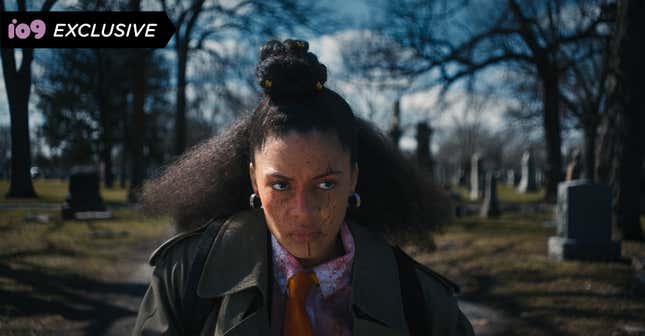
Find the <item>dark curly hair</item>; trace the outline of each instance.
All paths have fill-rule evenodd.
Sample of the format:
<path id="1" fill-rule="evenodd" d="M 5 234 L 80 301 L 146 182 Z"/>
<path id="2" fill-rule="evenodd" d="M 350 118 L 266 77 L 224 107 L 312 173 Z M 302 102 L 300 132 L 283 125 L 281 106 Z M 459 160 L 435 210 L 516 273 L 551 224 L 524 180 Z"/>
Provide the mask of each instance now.
<path id="1" fill-rule="evenodd" d="M 350 154 L 352 164 L 357 161 L 360 171 L 356 191 L 361 195 L 362 207 L 347 211 L 348 216 L 376 231 L 394 233 L 437 228 L 450 217 L 450 202 L 442 190 L 430 182 L 429 178 L 413 162 L 409 161 L 387 137 L 370 122 L 355 116 L 347 102 L 334 91 L 324 87 L 327 77 L 327 69 L 308 48 L 307 41 L 289 40 L 282 42 L 270 40 L 260 49 L 260 60 L 256 68 L 256 77 L 264 92 L 261 101 L 253 113 L 244 115 L 223 133 L 197 145 L 168 166 L 160 177 L 148 182 L 144 186 L 141 199 L 145 210 L 152 214 L 169 214 L 181 229 L 187 229 L 203 223 L 211 218 L 228 216 L 249 206 L 248 199 L 252 191 L 248 168 L 255 150 L 261 148 L 268 136 L 280 136 L 292 131 L 306 133 L 314 130 L 337 137 L 342 145 Z"/>

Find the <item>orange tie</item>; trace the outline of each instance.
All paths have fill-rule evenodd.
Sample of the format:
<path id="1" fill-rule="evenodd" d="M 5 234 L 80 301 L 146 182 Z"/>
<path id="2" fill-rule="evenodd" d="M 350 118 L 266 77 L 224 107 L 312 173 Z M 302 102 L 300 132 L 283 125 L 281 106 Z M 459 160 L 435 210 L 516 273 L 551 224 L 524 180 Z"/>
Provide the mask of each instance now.
<path id="1" fill-rule="evenodd" d="M 283 336 L 312 336 L 313 334 L 311 323 L 305 309 L 305 301 L 309 290 L 314 284 L 318 284 L 318 279 L 313 271 L 296 273 L 288 281 L 288 297 L 286 301 L 286 305 L 283 326 Z"/>

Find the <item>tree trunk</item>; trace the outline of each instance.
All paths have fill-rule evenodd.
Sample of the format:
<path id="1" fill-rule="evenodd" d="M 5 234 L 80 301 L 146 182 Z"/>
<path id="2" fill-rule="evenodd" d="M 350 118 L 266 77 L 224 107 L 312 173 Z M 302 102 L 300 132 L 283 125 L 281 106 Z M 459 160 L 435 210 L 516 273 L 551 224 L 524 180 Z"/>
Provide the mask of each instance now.
<path id="1" fill-rule="evenodd" d="M 31 154 L 28 115 L 28 107 L 31 84 L 31 63 L 33 56 L 33 50 L 29 49 L 23 49 L 22 59 L 20 68 L 16 69 L 15 53 L 14 49 L 2 48 L 0 52 L 2 60 L 4 78 L 6 91 L 9 105 L 11 128 L 11 175 L 9 191 L 6 196 L 9 197 L 16 197 L 33 198 L 37 197 L 33 187 L 30 171 L 31 165 Z"/>
<path id="2" fill-rule="evenodd" d="M 177 87 L 176 96 L 175 135 L 175 142 L 174 155 L 179 156 L 184 151 L 186 144 L 186 74 L 188 46 L 183 40 L 178 38 L 176 50 L 177 54 Z"/>
<path id="3" fill-rule="evenodd" d="M 542 73 L 543 97 L 542 96 L 544 110 L 543 117 L 543 125 L 545 134 L 547 159 L 545 177 L 546 187 L 545 200 L 548 202 L 555 202 L 557 197 L 557 187 L 562 178 L 561 132 L 559 108 L 558 102 L 559 98 L 558 76 L 552 66 L 548 66 Z"/>
<path id="4" fill-rule="evenodd" d="M 597 134 L 598 126 L 598 122 L 595 120 L 586 120 L 583 122 L 584 134 L 584 177 L 591 182 L 595 181 L 594 171 L 596 159 L 595 151 L 596 145 Z M 591 115 L 589 118 L 593 118 Z"/>
<path id="5" fill-rule="evenodd" d="M 131 123 L 133 131 L 130 138 L 129 150 L 130 156 L 129 160 L 130 166 L 130 183 L 128 191 L 128 202 L 137 202 L 139 190 L 143 183 L 145 161 L 143 155 L 143 151 L 145 131 L 145 115 L 144 104 L 145 106 L 146 72 L 147 58 L 149 54 L 148 49 L 133 49 L 130 54 L 132 56 L 133 76 L 132 122 Z M 131 11 L 141 11 L 141 0 L 129 0 L 129 7 Z"/>
<path id="6" fill-rule="evenodd" d="M 610 67 L 609 108 L 603 122 L 598 160 L 597 176 L 609 182 L 612 192 L 612 215 L 615 238 L 630 240 L 644 240 L 640 220 L 640 182 L 645 148 L 645 104 L 641 96 L 645 89 L 642 79 L 645 78 L 645 65 L 641 62 L 645 56 L 645 47 L 639 42 L 645 40 L 645 23 L 642 19 L 645 15 L 645 2 L 630 0 L 619 1 L 617 23 Z"/>
<path id="7" fill-rule="evenodd" d="M 104 186 L 108 188 L 112 188 L 114 184 L 114 178 L 112 170 L 112 154 L 111 156 L 112 148 L 112 144 L 108 141 L 104 141 L 101 155 L 102 157 L 103 166 L 104 180 Z"/>
<path id="8" fill-rule="evenodd" d="M 129 154 L 130 156 L 129 150 L 130 146 L 128 109 L 127 106 L 121 109 L 121 120 L 123 120 L 123 124 L 122 143 L 120 157 L 121 155 L 120 170 L 120 188 L 126 188 L 128 162 Z"/>
<path id="9" fill-rule="evenodd" d="M 130 152 L 129 162 L 131 167 L 130 172 L 130 183 L 128 193 L 128 200 L 131 202 L 138 202 L 138 189 L 142 186 L 144 175 L 145 161 L 143 155 L 143 151 L 145 128 L 145 112 L 144 108 L 146 83 L 145 82 L 145 70 L 148 50 L 133 50 L 134 61 L 133 64 L 134 86 L 132 108 L 132 120 L 131 124 L 135 131 L 131 133 Z"/>
<path id="10" fill-rule="evenodd" d="M 112 118 L 109 103 L 109 97 L 106 96 L 106 87 L 111 84 L 106 82 L 105 75 L 107 70 L 104 65 L 103 50 L 97 49 L 99 50 L 95 50 L 98 66 L 98 82 L 96 96 L 98 103 L 101 137 L 100 135 L 101 143 L 100 160 L 103 165 L 103 175 L 104 185 L 109 188 L 113 187 L 112 160 Z"/>

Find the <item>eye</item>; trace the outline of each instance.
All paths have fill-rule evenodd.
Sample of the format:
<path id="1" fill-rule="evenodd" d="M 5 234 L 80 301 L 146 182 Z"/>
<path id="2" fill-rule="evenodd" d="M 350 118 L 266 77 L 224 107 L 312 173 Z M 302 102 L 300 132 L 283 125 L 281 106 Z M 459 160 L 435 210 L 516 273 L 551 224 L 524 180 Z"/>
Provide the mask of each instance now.
<path id="1" fill-rule="evenodd" d="M 326 181 L 321 183 L 318 185 L 321 189 L 327 190 L 330 190 L 334 188 L 335 187 L 335 183 L 330 181 Z"/>
<path id="2" fill-rule="evenodd" d="M 286 190 L 287 186 L 287 183 L 283 182 L 276 182 L 271 185 L 272 188 L 277 191 L 282 191 Z"/>

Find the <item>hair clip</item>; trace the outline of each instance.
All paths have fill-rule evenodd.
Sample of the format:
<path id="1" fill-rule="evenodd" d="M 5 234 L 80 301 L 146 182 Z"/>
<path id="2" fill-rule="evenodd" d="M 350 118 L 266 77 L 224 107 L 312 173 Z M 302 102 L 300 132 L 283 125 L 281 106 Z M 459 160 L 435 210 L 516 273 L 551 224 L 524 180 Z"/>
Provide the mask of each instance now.
<path id="1" fill-rule="evenodd" d="M 272 86 L 272 82 L 271 81 L 267 79 L 262 82 L 262 86 L 266 88 L 270 88 Z"/>
<path id="2" fill-rule="evenodd" d="M 322 90 L 323 86 L 320 82 L 316 82 L 315 87 L 317 90 Z"/>

